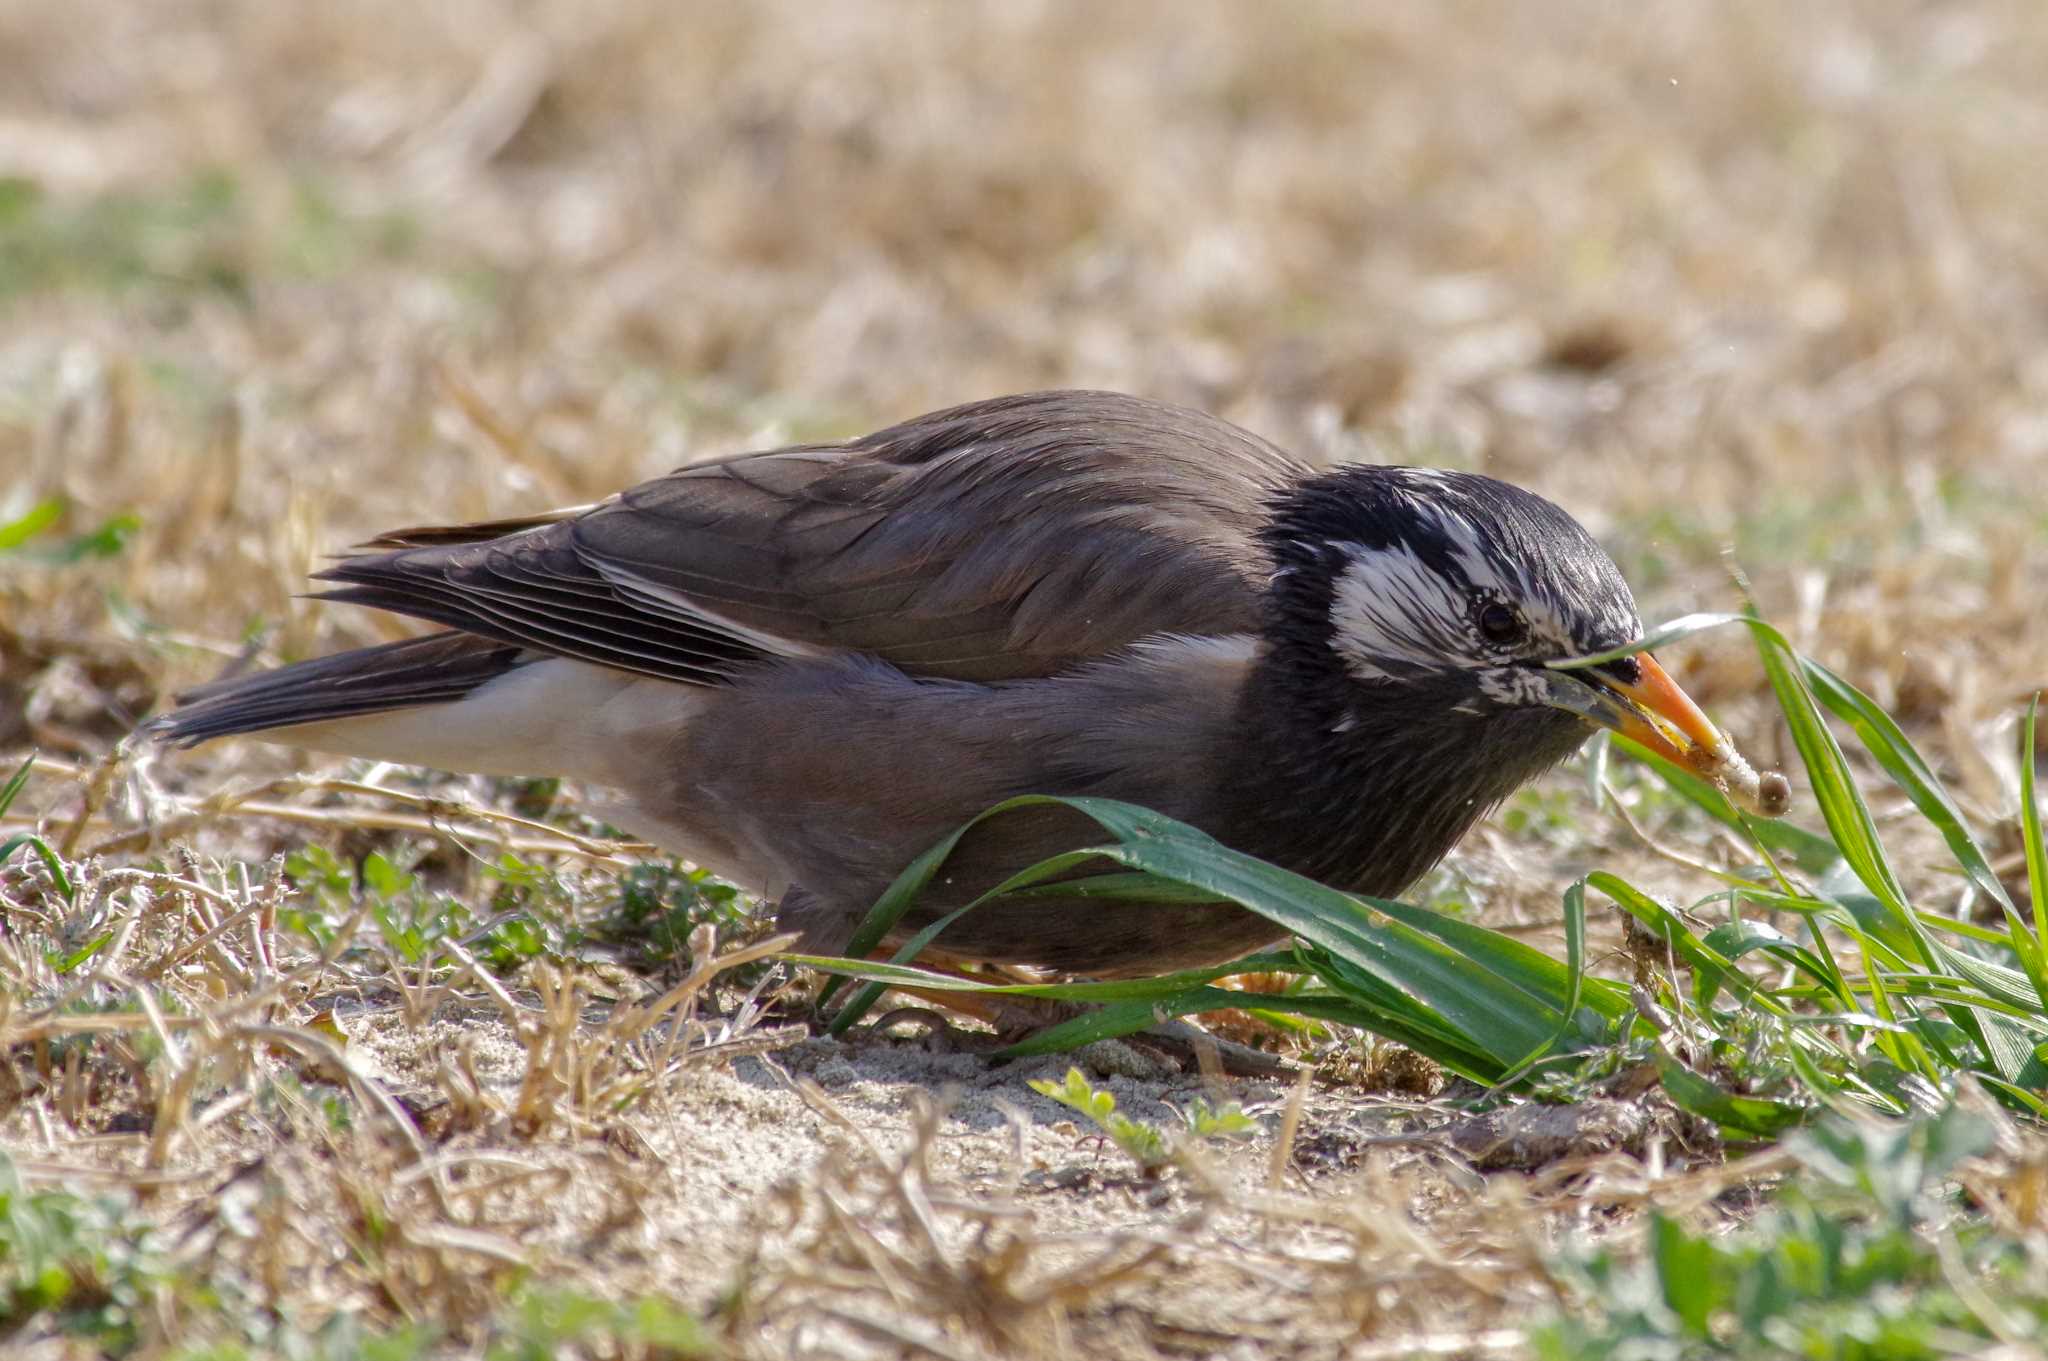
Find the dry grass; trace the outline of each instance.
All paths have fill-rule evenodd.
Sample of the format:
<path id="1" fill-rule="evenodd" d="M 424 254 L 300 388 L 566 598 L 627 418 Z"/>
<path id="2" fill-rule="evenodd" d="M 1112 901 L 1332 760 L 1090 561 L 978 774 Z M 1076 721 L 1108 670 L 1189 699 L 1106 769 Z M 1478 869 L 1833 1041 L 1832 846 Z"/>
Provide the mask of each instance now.
<path id="1" fill-rule="evenodd" d="M 730 1351 L 810 1355 L 1158 1354 L 1377 1355 L 1511 1352 L 1549 1290 L 1534 1264 L 1559 1232 L 1625 1229 L 1646 1199 L 1696 1205 L 1757 1167 L 1717 1169 L 1661 1136 L 1520 1178 L 1478 1176 L 1436 1139 L 1445 1111 L 1316 1094 L 1267 1184 L 1287 1093 L 1247 1088 L 1269 1130 L 1248 1149 L 1194 1153 L 1163 1186 L 1123 1177 L 1008 1072 L 887 1042 L 799 1044 L 764 1000 L 708 971 L 740 944 L 702 941 L 655 974 L 467 967 L 476 922 L 423 970 L 361 912 L 337 914 L 326 947 L 287 924 L 312 901 L 267 866 L 307 844 L 413 864 L 437 889 L 483 894 L 482 864 L 510 853 L 552 875 L 572 922 L 602 914 L 632 853 L 504 783 L 408 781 L 239 743 L 159 764 L 148 787 L 105 761 L 124 732 L 181 683 L 391 635 L 391 619 L 294 600 L 319 554 L 375 530 L 586 499 L 695 457 L 802 436 L 845 434 L 969 396 L 1074 383 L 1201 404 L 1317 458 L 1391 457 L 1486 468 L 1559 498 L 1614 547 L 1653 616 L 1727 603 L 1725 546 L 1798 641 L 1900 715 L 1995 837 L 2011 826 L 2015 698 L 2048 682 L 2048 189 L 2047 12 L 2020 0 L 1940 4 L 1369 5 L 673 6 L 648 1 L 323 5 L 0 2 L 0 523 L 61 495 L 54 544 L 136 514 L 125 549 L 62 564 L 0 554 L 0 765 L 47 756 L 0 833 L 38 826 L 76 882 L 68 899 L 32 855 L 0 865 L 0 1138 L 31 1186 L 122 1187 L 180 1272 L 226 1281 L 235 1318 L 298 1328 L 436 1320 L 453 1352 L 549 1325 L 524 1280 L 614 1299 L 679 1298 Z M 1557 784 L 1475 838 L 1439 886 L 1541 936 L 1565 881 L 1591 863 L 1681 877 Z M 1771 759 L 1762 676 L 1738 638 L 1684 656 L 1680 679 Z M 222 1325 L 172 1290 L 138 1329 L 157 1351 Z M 1127 1108 L 1194 1087 L 1158 1072 L 1115 1078 Z M 951 1108 L 908 1099 L 947 1076 L 965 1087 Z M 662 1345 L 620 1323 L 612 1351 Z"/>

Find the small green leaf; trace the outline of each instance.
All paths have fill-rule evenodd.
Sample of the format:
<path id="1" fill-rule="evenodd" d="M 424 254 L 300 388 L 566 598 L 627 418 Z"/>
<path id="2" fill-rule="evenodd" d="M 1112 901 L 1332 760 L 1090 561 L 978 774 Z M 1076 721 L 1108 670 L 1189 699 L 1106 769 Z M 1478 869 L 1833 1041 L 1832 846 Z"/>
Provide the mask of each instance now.
<path id="1" fill-rule="evenodd" d="M 1229 1103 L 1220 1110 L 1215 1110 L 1203 1099 L 1197 1097 L 1184 1117 L 1189 1133 L 1201 1138 L 1242 1138 L 1251 1136 L 1259 1130 L 1258 1122 L 1244 1113 L 1237 1103 Z"/>
<path id="2" fill-rule="evenodd" d="M 1702 1340 L 1711 1336 L 1710 1325 L 1715 1311 L 1729 1303 L 1724 1297 L 1725 1283 L 1718 1274 L 1715 1247 L 1707 1238 L 1690 1233 L 1679 1222 L 1655 1212 L 1651 1227 L 1652 1255 L 1665 1300 L 1687 1333 Z"/>
<path id="3" fill-rule="evenodd" d="M 45 531 L 61 518 L 65 509 L 65 501 L 60 497 L 52 497 L 37 503 L 21 516 L 0 525 L 0 552 L 13 550 Z"/>
<path id="4" fill-rule="evenodd" d="M 1731 1094 L 1681 1064 L 1660 1043 L 1654 1056 L 1663 1088 L 1682 1109 L 1715 1122 L 1735 1136 L 1774 1140 L 1806 1120 L 1807 1111 L 1775 1101 Z"/>

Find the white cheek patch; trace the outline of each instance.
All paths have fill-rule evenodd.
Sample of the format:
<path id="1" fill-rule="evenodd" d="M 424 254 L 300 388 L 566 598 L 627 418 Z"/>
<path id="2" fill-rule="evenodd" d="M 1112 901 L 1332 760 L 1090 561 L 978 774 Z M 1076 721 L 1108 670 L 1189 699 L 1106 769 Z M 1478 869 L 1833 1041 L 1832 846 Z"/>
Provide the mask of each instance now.
<path id="1" fill-rule="evenodd" d="M 1628 596 L 1589 539 L 1578 547 L 1567 533 L 1484 532 L 1489 504 L 1460 490 L 1464 476 L 1431 469 L 1390 470 L 1394 494 L 1417 523 L 1415 532 L 1431 553 L 1427 562 L 1406 541 L 1380 546 L 1340 544 L 1347 561 L 1332 587 L 1332 645 L 1353 675 L 1365 680 L 1411 677 L 1419 672 L 1467 669 L 1493 673 L 1485 698 L 1502 703 L 1530 702 L 1504 665 L 1514 660 L 1582 652 L 1640 629 Z M 1526 637 L 1505 649 L 1491 645 L 1478 633 L 1477 610 L 1491 601 L 1513 607 L 1527 628 Z"/>
<path id="2" fill-rule="evenodd" d="M 1389 679 L 1483 661 L 1470 630 L 1468 597 L 1460 586 L 1423 561 L 1410 547 L 1399 542 L 1383 548 L 1350 547 L 1350 560 L 1334 584 L 1331 608 L 1332 642 L 1353 675 L 1363 680 Z"/>

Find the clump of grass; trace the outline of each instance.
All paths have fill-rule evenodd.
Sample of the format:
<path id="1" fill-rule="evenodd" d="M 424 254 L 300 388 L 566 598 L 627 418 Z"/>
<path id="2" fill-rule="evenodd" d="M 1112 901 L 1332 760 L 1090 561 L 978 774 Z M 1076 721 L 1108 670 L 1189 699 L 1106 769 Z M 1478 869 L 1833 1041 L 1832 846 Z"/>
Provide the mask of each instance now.
<path id="1" fill-rule="evenodd" d="M 488 1361 L 548 1361 L 567 1354 L 672 1358 L 713 1356 L 721 1350 L 695 1316 L 654 1295 L 615 1301 L 567 1286 L 517 1283 L 462 1329 L 473 1345 L 456 1348 L 449 1328 L 430 1322 L 379 1323 L 354 1312 L 333 1313 L 313 1321 L 249 1297 L 248 1283 L 234 1274 L 208 1272 L 124 1192 L 81 1193 L 62 1187 L 29 1187 L 5 1153 L 0 1151 L 0 1338 L 19 1344 L 88 1347 L 98 1356 L 167 1355 L 182 1361 L 239 1361 L 260 1356 L 294 1356 L 316 1361 L 401 1361 L 457 1354 L 480 1355 Z"/>
<path id="2" fill-rule="evenodd" d="M 73 849 L 106 814 L 97 809 L 9 836 L 0 869 L 0 1115 L 18 1159 L 0 1170 L 0 1324 L 16 1339 L 120 1356 L 683 1356 L 715 1351 L 687 1312 L 657 1297 L 601 1287 L 570 1256 L 528 1242 L 521 1187 L 568 1172 L 536 1159 L 552 1150 L 646 1148 L 630 1118 L 708 1066 L 794 1044 L 802 1027 L 764 1025 L 760 990 L 731 987 L 726 976 L 787 942 L 723 949 L 710 922 L 693 926 L 675 986 L 605 1003 L 603 979 L 577 961 L 570 896 L 601 891 L 570 877 L 579 839 L 543 836 L 528 820 L 439 799 L 430 805 L 436 822 L 473 831 L 512 825 L 539 850 L 465 863 L 487 887 L 480 911 L 433 887 L 402 834 L 355 857 L 308 844 L 265 865 L 209 862 L 185 851 L 146 866 L 121 866 Z M 629 1158 L 605 1156 L 577 1184 L 604 1222 L 631 1223 L 646 1180 Z M 99 773 L 36 761 L 0 788 L 0 806 L 15 801 L 32 776 L 101 785 Z M 419 1057 L 405 1081 L 376 1057 L 385 1036 Z M 536 949 L 516 948 L 504 933 L 515 922 L 562 933 Z M 419 1050 L 429 1029 L 461 1020 L 461 1042 Z M 356 787 L 366 822 L 385 800 Z M 345 807 L 313 809 L 339 827 Z"/>
<path id="3" fill-rule="evenodd" d="M 1661 1211 L 1650 1215 L 1646 1254 L 1579 1247 L 1566 1252 L 1553 1274 L 1571 1307 L 1532 1332 L 1533 1351 L 1548 1361 L 1617 1361 L 1625 1357 L 1699 1358 L 1776 1355 L 1843 1361 L 1926 1361 L 1984 1354 L 1986 1348 L 2037 1335 L 2048 1319 L 2048 1258 L 2036 1236 L 2009 1237 L 1964 1212 L 1951 1178 L 1962 1161 L 1990 1148 L 1994 1129 L 1981 1115 L 1954 1105 L 1937 1117 L 1902 1124 L 1827 1120 L 1787 1142 L 1797 1175 L 1764 1214 L 1737 1234 L 1704 1233 Z"/>

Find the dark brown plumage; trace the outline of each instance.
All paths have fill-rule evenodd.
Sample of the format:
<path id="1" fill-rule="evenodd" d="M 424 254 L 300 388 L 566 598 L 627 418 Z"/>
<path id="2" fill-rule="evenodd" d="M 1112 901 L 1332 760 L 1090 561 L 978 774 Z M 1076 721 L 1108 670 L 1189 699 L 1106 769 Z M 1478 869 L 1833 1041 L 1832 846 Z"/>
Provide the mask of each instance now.
<path id="1" fill-rule="evenodd" d="M 321 749 L 487 773 L 566 775 L 623 791 L 614 820 L 783 902 L 783 915 L 830 949 L 910 858 L 987 806 L 1016 793 L 1092 794 L 1138 802 L 1202 827 L 1226 842 L 1351 890 L 1394 895 L 1429 867 L 1487 807 L 1582 742 L 1591 720 L 1719 759 L 1719 737 L 1644 656 L 1591 683 L 1541 662 L 1627 643 L 1641 628 L 1618 572 L 1576 522 L 1542 499 L 1481 476 L 1363 467 L 1318 476 L 1253 435 L 1198 413 L 1112 394 L 1060 392 L 996 399 L 928 415 L 845 445 L 794 448 L 698 464 L 575 511 L 489 525 L 397 531 L 325 572 L 331 598 L 429 619 L 450 631 L 201 688 L 156 727 L 175 743 L 246 732 Z M 1217 961 L 1266 943 L 1271 925 L 1233 907 L 1003 899 L 970 912 L 941 939 L 955 953 L 1108 975 Z M 1097 839 L 1079 815 L 1049 809 L 985 825 L 964 841 L 911 928 L 1048 854 Z"/>

